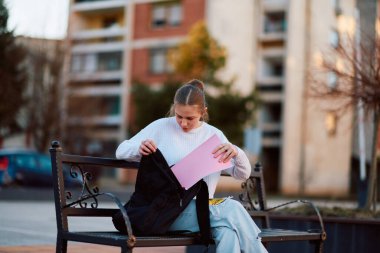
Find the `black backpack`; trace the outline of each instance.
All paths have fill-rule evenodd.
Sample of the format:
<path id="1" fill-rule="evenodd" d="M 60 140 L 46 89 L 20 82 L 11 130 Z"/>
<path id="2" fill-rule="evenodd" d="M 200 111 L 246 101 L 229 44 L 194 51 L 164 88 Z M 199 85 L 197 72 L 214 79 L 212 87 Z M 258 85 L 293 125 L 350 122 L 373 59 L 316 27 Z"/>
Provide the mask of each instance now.
<path id="1" fill-rule="evenodd" d="M 210 227 L 207 184 L 202 180 L 198 181 L 197 183 L 187 190 L 183 189 L 167 163 L 161 152 L 157 149 L 155 153 L 142 157 L 138 171 L 135 187 L 135 190 L 130 199 L 124 206 L 126 209 L 135 235 L 162 235 L 167 233 L 170 226 L 196 195 L 196 205 L 198 221 L 201 234 L 201 242 L 208 245 L 210 238 Z M 116 228 L 122 233 L 126 233 L 126 228 L 122 217 L 121 210 L 113 216 L 113 222 Z"/>

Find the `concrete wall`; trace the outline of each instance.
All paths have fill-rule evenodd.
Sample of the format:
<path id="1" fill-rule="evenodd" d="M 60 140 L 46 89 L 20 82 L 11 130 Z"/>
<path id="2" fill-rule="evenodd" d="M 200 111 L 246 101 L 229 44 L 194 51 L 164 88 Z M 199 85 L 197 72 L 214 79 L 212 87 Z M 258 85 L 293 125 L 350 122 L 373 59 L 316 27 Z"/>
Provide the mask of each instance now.
<path id="1" fill-rule="evenodd" d="M 349 184 L 352 131 L 352 111 L 348 110 L 342 115 L 337 115 L 337 125 L 335 134 L 329 134 L 326 128 L 326 119 L 329 108 L 336 107 L 336 100 L 330 104 L 324 100 L 318 100 L 305 95 L 305 91 L 312 85 L 309 76 L 315 74 L 319 70 L 314 69 L 312 56 L 317 53 L 323 56 L 328 51 L 331 30 L 337 28 L 337 17 L 331 1 L 327 0 L 315 1 L 302 1 L 294 0 L 289 3 L 289 24 L 287 52 L 286 93 L 284 116 L 284 138 L 281 189 L 283 193 L 290 194 L 304 193 L 315 195 L 328 195 L 339 196 L 348 194 Z M 344 1 L 343 14 L 348 16 L 354 13 L 354 1 Z"/>
<path id="2" fill-rule="evenodd" d="M 254 83 L 254 78 L 255 68 L 253 59 L 255 58 L 256 39 L 255 37 L 258 33 L 256 29 L 255 7 L 255 1 L 247 0 L 239 0 L 238 5 L 236 1 L 224 0 L 208 0 L 206 3 L 206 9 L 207 25 L 212 36 L 222 45 L 227 48 L 228 58 L 225 68 L 219 73 L 219 77 L 224 80 L 230 80 L 236 76 L 235 88 L 243 93 L 248 93 L 252 90 Z"/>

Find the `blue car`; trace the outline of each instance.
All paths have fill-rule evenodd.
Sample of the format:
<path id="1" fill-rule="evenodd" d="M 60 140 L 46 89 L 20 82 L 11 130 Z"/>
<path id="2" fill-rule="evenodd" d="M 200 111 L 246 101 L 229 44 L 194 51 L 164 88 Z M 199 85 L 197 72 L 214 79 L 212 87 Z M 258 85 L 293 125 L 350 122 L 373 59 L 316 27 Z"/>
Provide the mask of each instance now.
<path id="1" fill-rule="evenodd" d="M 40 153 L 34 151 L 24 150 L 0 150 L 0 186 L 2 185 L 19 184 L 23 185 L 44 186 L 52 186 L 52 173 L 50 156 Z M 74 185 L 77 183 L 78 179 L 71 178 L 65 170 L 65 183 L 70 185 Z"/>

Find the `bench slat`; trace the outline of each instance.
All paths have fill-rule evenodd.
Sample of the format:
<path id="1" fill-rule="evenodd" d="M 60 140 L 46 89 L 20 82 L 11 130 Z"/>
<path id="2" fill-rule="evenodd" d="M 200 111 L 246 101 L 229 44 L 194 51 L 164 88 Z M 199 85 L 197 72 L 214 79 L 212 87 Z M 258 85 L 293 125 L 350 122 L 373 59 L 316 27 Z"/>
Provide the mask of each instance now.
<path id="1" fill-rule="evenodd" d="M 151 236 L 147 237 L 141 236 L 136 237 L 136 242 L 135 247 L 145 247 L 168 246 L 186 246 L 190 245 L 199 244 L 199 237 L 193 234 L 186 235 L 185 233 L 180 235 Z M 110 245 L 117 246 L 125 245 L 125 243 L 128 238 L 127 236 L 118 232 L 68 232 L 63 235 L 70 240 L 77 241 L 82 241 L 90 243 L 94 242 L 98 244 Z"/>
<path id="2" fill-rule="evenodd" d="M 153 236 L 146 237 L 137 235 L 135 247 L 143 247 L 166 246 L 185 246 L 199 244 L 199 236 L 192 234 L 181 234 L 177 235 Z M 273 229 L 262 229 L 262 231 L 259 235 L 263 242 L 286 241 L 301 241 L 306 240 L 313 241 L 313 240 L 317 241 L 321 240 L 321 234 L 316 232 L 306 232 L 293 230 Z M 69 232 L 65 233 L 65 237 L 71 240 L 100 243 L 106 245 L 114 245 L 116 246 L 125 244 L 125 241 L 128 239 L 126 235 L 118 232 Z"/>
<path id="3" fill-rule="evenodd" d="M 115 209 L 107 208 L 109 209 L 103 208 L 95 208 L 97 209 L 91 208 L 71 208 L 73 207 L 69 208 L 62 209 L 62 212 L 68 216 L 79 216 L 98 217 L 109 217 L 116 213 L 119 209 Z"/>
<path id="4" fill-rule="evenodd" d="M 120 168 L 138 168 L 139 164 L 138 162 L 128 162 L 128 161 L 109 158 L 93 157 L 88 156 L 84 156 L 65 154 L 61 154 L 61 161 L 64 163 L 69 163 L 82 164 L 91 165 L 106 166 Z"/>
<path id="5" fill-rule="evenodd" d="M 263 242 L 280 241 L 295 241 L 310 240 L 314 240 L 318 241 L 321 240 L 321 233 L 319 232 L 309 232 L 305 231 L 289 230 L 270 228 L 272 229 L 262 229 L 262 231 L 259 235 L 262 239 Z"/>

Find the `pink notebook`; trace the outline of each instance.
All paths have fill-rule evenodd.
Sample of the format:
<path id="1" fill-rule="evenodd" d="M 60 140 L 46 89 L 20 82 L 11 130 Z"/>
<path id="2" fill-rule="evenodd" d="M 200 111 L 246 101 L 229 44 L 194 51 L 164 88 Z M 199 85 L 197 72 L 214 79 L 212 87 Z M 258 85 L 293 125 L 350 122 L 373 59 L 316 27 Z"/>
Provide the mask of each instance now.
<path id="1" fill-rule="evenodd" d="M 215 159 L 212 153 L 216 146 L 222 143 L 218 136 L 215 134 L 199 146 L 179 162 L 174 165 L 171 169 L 183 188 L 184 187 L 187 190 L 202 178 L 206 176 L 215 172 L 220 171 L 232 167 L 231 161 L 226 163 L 218 162 L 220 156 Z"/>

